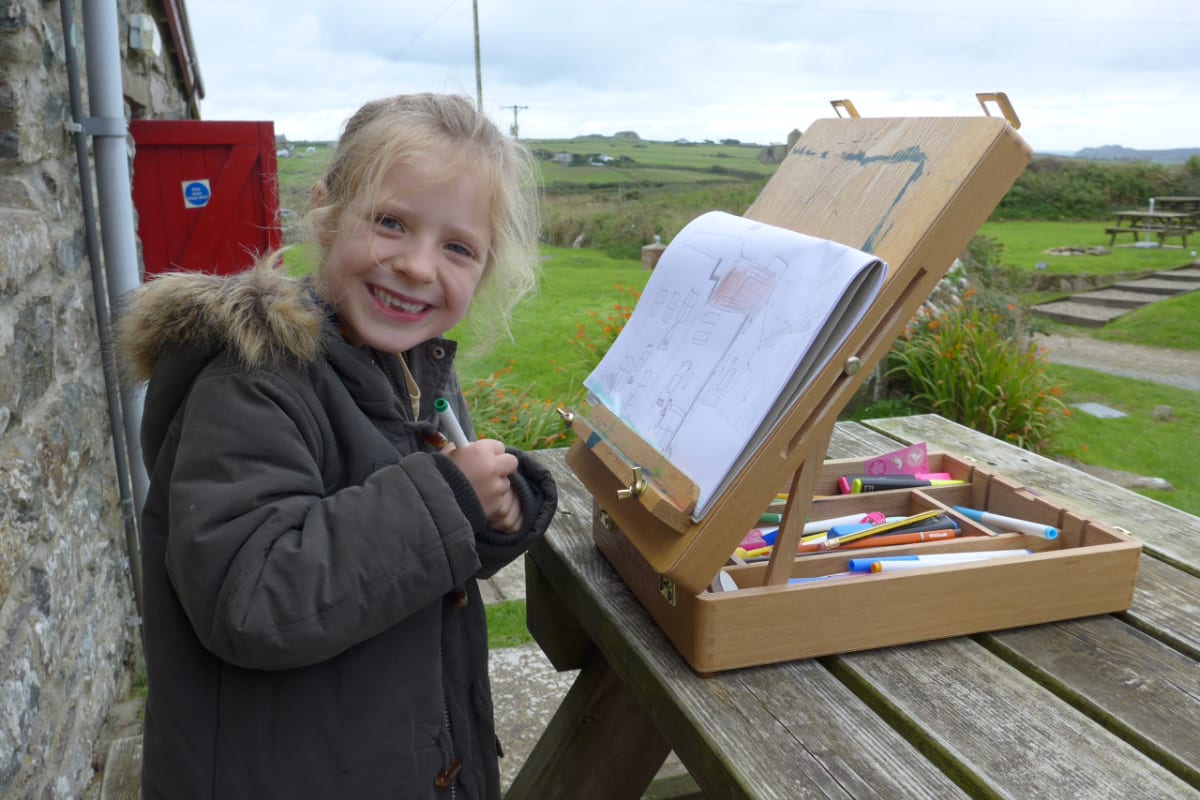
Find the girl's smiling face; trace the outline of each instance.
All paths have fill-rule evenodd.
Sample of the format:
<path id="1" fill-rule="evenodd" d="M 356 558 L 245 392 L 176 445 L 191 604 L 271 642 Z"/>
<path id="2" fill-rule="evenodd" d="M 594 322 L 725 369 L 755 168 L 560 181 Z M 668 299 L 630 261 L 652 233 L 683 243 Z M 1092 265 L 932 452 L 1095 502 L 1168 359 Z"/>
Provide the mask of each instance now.
<path id="1" fill-rule="evenodd" d="M 408 163 L 397 163 L 384 174 L 373 202 L 365 191 L 342 211 L 321 272 L 329 295 L 349 339 L 355 343 L 398 354 L 446 332 L 464 318 L 487 264 L 491 243 L 491 211 L 489 197 L 476 177 L 467 170 L 449 177 L 431 157 Z"/>

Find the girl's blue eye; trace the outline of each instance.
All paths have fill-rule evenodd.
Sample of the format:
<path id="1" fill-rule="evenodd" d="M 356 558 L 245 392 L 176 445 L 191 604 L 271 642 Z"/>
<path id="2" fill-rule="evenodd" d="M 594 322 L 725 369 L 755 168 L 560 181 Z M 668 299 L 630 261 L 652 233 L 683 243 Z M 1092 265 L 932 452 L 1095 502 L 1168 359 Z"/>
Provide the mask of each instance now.
<path id="1" fill-rule="evenodd" d="M 457 254 L 465 256 L 469 258 L 474 258 L 474 250 L 466 245 L 455 242 L 447 244 L 448 249 Z"/>
<path id="2" fill-rule="evenodd" d="M 380 215 L 376 217 L 376 224 L 385 229 L 402 232 L 405 224 L 396 218 L 389 215 Z"/>

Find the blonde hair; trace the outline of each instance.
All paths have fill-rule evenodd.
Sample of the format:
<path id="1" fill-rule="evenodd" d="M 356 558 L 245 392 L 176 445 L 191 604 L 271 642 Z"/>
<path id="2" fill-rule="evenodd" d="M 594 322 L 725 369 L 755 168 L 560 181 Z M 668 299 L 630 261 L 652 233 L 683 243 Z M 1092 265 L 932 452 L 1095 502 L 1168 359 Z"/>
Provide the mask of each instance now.
<path id="1" fill-rule="evenodd" d="M 344 210 L 364 192 L 374 198 L 387 172 L 396 164 L 434 158 L 443 165 L 447 179 L 469 171 L 488 195 L 491 218 L 491 245 L 485 261 L 484 275 L 472 301 L 468 321 L 482 346 L 492 342 L 498 333 L 511 338 L 510 320 L 515 306 L 536 288 L 541 268 L 537 250 L 540 228 L 536 162 L 526 147 L 507 137 L 466 97 L 427 93 L 389 97 L 366 103 L 347 121 L 305 222 L 308 234 L 320 247 L 322 265 Z"/>

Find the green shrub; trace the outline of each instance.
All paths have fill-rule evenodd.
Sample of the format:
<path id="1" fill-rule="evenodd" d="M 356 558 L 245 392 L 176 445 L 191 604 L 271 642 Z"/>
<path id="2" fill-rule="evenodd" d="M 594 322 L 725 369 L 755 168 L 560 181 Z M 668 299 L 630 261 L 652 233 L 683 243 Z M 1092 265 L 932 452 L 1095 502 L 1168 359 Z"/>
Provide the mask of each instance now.
<path id="1" fill-rule="evenodd" d="M 534 396 L 529 387 L 519 387 L 508 377 L 512 371 L 511 365 L 486 377 L 470 382 L 463 386 L 464 395 L 470 408 L 477 437 L 496 439 L 521 450 L 534 450 L 565 446 L 570 439 L 557 410 L 557 404 L 551 400 Z"/>
<path id="2" fill-rule="evenodd" d="M 915 408 L 941 416 L 1037 453 L 1050 449 L 1056 429 L 1070 413 L 1061 400 L 1062 388 L 1049 379 L 1040 349 L 1019 331 L 1018 317 L 974 302 L 970 291 L 961 305 L 934 314 L 923 308 L 889 353 L 887 376 Z"/>

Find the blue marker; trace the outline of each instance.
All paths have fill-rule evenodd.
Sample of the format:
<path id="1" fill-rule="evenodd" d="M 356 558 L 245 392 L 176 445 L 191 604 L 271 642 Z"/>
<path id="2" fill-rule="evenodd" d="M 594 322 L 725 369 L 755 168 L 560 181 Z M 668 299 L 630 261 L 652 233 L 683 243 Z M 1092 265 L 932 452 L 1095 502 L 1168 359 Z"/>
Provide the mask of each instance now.
<path id="1" fill-rule="evenodd" d="M 1056 539 L 1060 533 L 1057 528 L 1040 523 L 1019 519 L 984 511 L 955 506 L 954 510 L 973 521 L 1005 531 L 1015 532 L 1044 538 L 1050 540 Z"/>
<path id="2" fill-rule="evenodd" d="M 860 576 L 864 573 L 844 572 L 839 573 L 834 573 L 810 577 L 794 578 L 790 578 L 788 581 L 789 584 L 796 584 L 818 582 L 832 579 L 836 579 Z"/>

